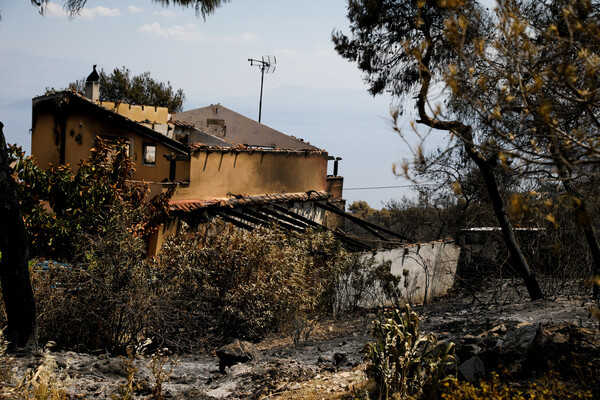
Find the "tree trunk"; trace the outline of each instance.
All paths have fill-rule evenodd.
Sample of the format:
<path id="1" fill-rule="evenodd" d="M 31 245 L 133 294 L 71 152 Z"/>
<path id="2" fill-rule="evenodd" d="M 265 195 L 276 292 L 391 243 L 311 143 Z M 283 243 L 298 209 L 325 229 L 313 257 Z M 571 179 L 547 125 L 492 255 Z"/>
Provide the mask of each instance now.
<path id="1" fill-rule="evenodd" d="M 431 83 L 431 73 L 429 69 L 429 65 L 432 53 L 432 45 L 433 41 L 429 32 L 430 27 L 424 24 L 422 30 L 426 38 L 427 48 L 420 60 L 420 69 L 421 87 L 417 99 L 417 106 L 419 117 L 418 123 L 422 123 L 431 128 L 452 132 L 460 138 L 467 153 L 481 171 L 498 222 L 513 265 L 523 280 L 532 300 L 543 298 L 543 294 L 535 277 L 532 273 L 515 237 L 514 230 L 504 206 L 492 168 L 485 156 L 479 151 L 473 141 L 472 128 L 459 121 L 445 121 L 430 117 L 427 113 L 426 107 L 428 91 Z"/>
<path id="2" fill-rule="evenodd" d="M 500 226 L 503 238 L 510 255 L 511 263 L 516 269 L 523 280 L 528 291 L 530 298 L 534 300 L 543 298 L 543 293 L 534 275 L 533 275 L 517 241 L 512 224 L 509 217 L 498 189 L 498 185 L 491 166 L 484 157 L 475 147 L 471 142 L 472 137 L 469 131 L 466 140 L 463 139 L 464 147 L 471 159 L 475 162 L 483 176 L 487 191 L 491 201 L 497 219 Z"/>
<path id="3" fill-rule="evenodd" d="M 0 265 L 0 282 L 7 319 L 7 327 L 5 333 L 5 339 L 9 341 L 9 350 L 17 349 L 34 350 L 37 346 L 37 324 L 35 308 L 35 302 L 29 274 L 28 257 L 28 239 L 19 206 L 16 184 L 12 176 L 12 172 L 9 166 L 4 134 L 2 130 L 3 125 L 0 121 L 0 250 L 1 254 Z"/>
<path id="4" fill-rule="evenodd" d="M 600 246 L 596 237 L 595 230 L 593 226 L 587 210 L 586 204 L 581 195 L 573 186 L 569 180 L 563 176 L 563 185 L 566 191 L 573 199 L 575 203 L 575 209 L 577 216 L 578 225 L 583 229 L 584 234 L 593 262 L 593 270 L 594 276 L 600 276 Z M 596 282 L 593 283 L 593 298 L 600 298 L 600 288 Z M 581 202 L 575 202 L 576 197 Z"/>

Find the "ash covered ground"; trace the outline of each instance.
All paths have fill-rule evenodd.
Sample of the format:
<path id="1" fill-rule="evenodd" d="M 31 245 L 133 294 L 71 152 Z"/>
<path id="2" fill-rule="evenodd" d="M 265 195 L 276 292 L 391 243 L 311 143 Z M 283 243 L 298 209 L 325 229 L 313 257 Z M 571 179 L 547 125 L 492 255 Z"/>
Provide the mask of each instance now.
<path id="1" fill-rule="evenodd" d="M 471 374 L 485 374 L 492 370 L 506 370 L 516 379 L 526 380 L 553 371 L 564 379 L 584 384 L 599 399 L 600 329 L 598 321 L 589 317 L 589 296 L 568 295 L 535 301 L 527 300 L 522 287 L 508 282 L 502 287 L 467 295 L 450 295 L 426 305 L 416 305 L 412 308 L 421 316 L 421 333 L 433 332 L 441 342 L 455 342 L 461 377 Z M 356 388 L 365 384 L 364 361 L 364 344 L 371 340 L 372 321 L 378 317 L 374 309 L 318 322 L 307 341 L 295 347 L 290 335 L 276 335 L 254 344 L 258 359 L 226 368 L 224 372 L 219 371 L 219 361 L 214 351 L 192 355 L 171 355 L 162 368 L 168 373 L 162 386 L 162 394 L 167 398 L 181 399 L 312 398 L 349 398 L 356 394 Z M 119 390 L 123 390 L 128 372 L 126 359 L 105 354 L 97 355 L 61 351 L 7 359 L 12 369 L 13 386 L 18 383 L 18 379 L 45 362 L 51 370 L 51 379 L 63 386 L 73 398 L 91 398 L 106 399 L 119 396 Z M 156 374 L 151 371 L 150 357 L 138 356 L 131 363 L 136 369 L 134 382 L 136 386 L 135 398 L 152 398 Z M 10 384 L 3 398 L 11 398 Z"/>

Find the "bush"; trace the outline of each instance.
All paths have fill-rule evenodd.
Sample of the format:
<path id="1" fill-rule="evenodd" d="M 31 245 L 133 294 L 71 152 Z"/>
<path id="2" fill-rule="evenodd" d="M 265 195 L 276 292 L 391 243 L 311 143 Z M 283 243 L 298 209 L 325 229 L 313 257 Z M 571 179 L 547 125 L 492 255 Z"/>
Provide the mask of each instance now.
<path id="1" fill-rule="evenodd" d="M 152 308 L 154 299 L 152 284 L 152 271 L 148 268 L 145 258 L 145 242 L 128 231 L 129 221 L 127 214 L 114 209 L 104 224 L 104 233 L 86 237 L 81 240 L 81 263 L 75 264 L 44 263 L 42 268 L 34 262 L 31 275 L 37 304 L 40 342 L 53 341 L 60 347 L 89 351 L 100 349 L 112 351 L 122 351 L 128 346 L 136 343 L 141 335 L 147 334 L 148 320 L 146 315 Z"/>
<path id="2" fill-rule="evenodd" d="M 535 382 L 529 382 L 523 385 L 519 385 L 509 382 L 501 381 L 498 374 L 493 373 L 489 380 L 482 380 L 475 384 L 468 382 L 453 381 L 444 385 L 444 392 L 441 396 L 442 399 L 453 400 L 459 400 L 466 399 L 475 400 L 494 399 L 498 400 L 529 399 L 549 400 L 558 399 L 592 399 L 593 396 L 591 392 L 569 387 L 557 379 L 558 377 L 551 374 L 540 379 Z"/>
<path id="3" fill-rule="evenodd" d="M 321 232 L 291 233 L 276 229 L 258 229 L 251 232 L 240 230 L 219 220 L 206 225 L 203 232 L 184 232 L 168 239 L 158 257 L 146 261 L 143 241 L 125 228 L 129 223 L 127 215 L 115 212 L 105 225 L 103 234 L 88 237 L 82 251 L 85 261 L 77 266 L 50 263 L 42 268 L 33 268 L 32 274 L 39 311 L 40 341 L 54 340 L 59 346 L 89 351 L 99 349 L 123 353 L 127 347 L 144 338 L 152 338 L 155 345 L 179 351 L 191 350 L 207 339 L 228 340 L 234 338 L 258 340 L 270 332 L 292 330 L 295 320 L 314 320 L 320 314 L 332 312 L 338 276 L 355 261 L 339 244 L 330 233 Z"/>
<path id="4" fill-rule="evenodd" d="M 310 231 L 305 233 L 285 232 L 276 228 L 242 231 L 220 221 L 208 225 L 202 234 L 192 232 L 172 238 L 166 242 L 161 253 L 155 262 L 163 286 L 161 290 L 169 291 L 172 301 L 177 305 L 174 310 L 195 308 L 188 313 L 178 315 L 185 320 L 174 325 L 205 327 L 210 330 L 216 329 L 235 337 L 252 340 L 258 339 L 267 333 L 288 328 L 296 318 L 309 319 L 320 313 L 328 313 L 333 310 L 334 294 L 338 277 L 350 263 L 351 256 L 343 249 L 330 233 Z M 168 288 L 183 284 L 188 285 L 191 290 L 179 291 Z M 197 320 L 190 324 L 189 318 Z M 208 314 L 210 322 L 206 320 Z"/>

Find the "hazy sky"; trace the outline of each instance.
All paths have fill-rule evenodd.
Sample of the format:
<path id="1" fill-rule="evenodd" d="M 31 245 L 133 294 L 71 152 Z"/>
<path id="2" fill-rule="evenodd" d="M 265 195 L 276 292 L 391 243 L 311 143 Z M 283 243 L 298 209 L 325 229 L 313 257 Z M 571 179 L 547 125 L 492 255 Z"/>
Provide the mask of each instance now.
<path id="1" fill-rule="evenodd" d="M 61 8 L 62 2 L 49 3 L 45 16 L 41 16 L 28 0 L 0 0 L 0 120 L 5 121 L 7 137 L 29 148 L 30 111 L 24 109 L 33 96 L 43 94 L 44 87 L 64 88 L 70 81 L 87 76 L 93 63 L 108 71 L 125 65 L 135 74 L 149 70 L 157 80 L 170 81 L 174 88 L 183 88 L 187 96 L 186 109 L 219 103 L 257 120 L 260 74 L 258 68 L 250 66 L 248 59 L 270 54 L 278 57 L 275 73 L 265 76 L 262 122 L 285 133 L 300 137 L 344 159 L 339 167 L 347 188 L 408 185 L 406 181 L 392 175 L 392 164 L 411 155 L 390 128 L 389 98 L 369 96 L 356 65 L 343 60 L 334 50 L 331 38 L 332 29 L 347 31 L 346 0 L 232 0 L 204 19 L 196 17 L 193 9 L 157 6 L 149 0 L 89 0 L 82 14 L 70 20 Z M 349 202 L 364 198 L 377 209 L 386 201 L 407 194 L 407 188 L 348 190 L 345 195 Z"/>

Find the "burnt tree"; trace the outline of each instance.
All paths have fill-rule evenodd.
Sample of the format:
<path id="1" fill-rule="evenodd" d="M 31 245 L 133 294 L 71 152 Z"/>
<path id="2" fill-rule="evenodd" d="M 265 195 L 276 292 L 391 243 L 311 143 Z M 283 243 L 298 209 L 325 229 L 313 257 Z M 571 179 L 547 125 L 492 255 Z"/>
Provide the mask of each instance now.
<path id="1" fill-rule="evenodd" d="M 0 281 L 7 320 L 7 326 L 4 337 L 9 341 L 9 349 L 21 349 L 32 350 L 37 347 L 36 336 L 37 329 L 35 303 L 29 272 L 28 261 L 28 239 L 19 205 L 16 185 L 9 162 L 5 139 L 3 132 L 3 125 L 0 121 L 0 258 Z"/>

